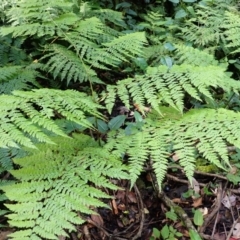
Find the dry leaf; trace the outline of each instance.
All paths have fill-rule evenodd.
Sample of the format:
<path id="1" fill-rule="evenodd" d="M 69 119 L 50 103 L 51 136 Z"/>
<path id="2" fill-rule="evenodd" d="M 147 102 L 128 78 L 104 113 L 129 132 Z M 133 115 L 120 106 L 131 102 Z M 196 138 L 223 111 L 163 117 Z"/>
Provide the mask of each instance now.
<path id="1" fill-rule="evenodd" d="M 113 210 L 113 212 L 116 216 L 118 213 L 118 207 L 116 203 L 115 199 L 112 199 L 111 203 Z"/>
<path id="2" fill-rule="evenodd" d="M 233 230 L 233 234 L 232 238 L 236 238 L 236 239 L 240 238 L 240 223 L 236 223 Z"/>
<path id="3" fill-rule="evenodd" d="M 136 196 L 134 192 L 128 192 L 127 196 L 130 202 L 133 203 L 137 203 L 137 201 Z"/>
<path id="4" fill-rule="evenodd" d="M 222 203 L 226 208 L 230 209 L 231 207 L 236 205 L 236 196 L 232 195 L 230 196 L 226 195 L 222 200 Z"/>
<path id="5" fill-rule="evenodd" d="M 102 215 L 91 214 L 91 220 L 99 226 L 103 226 L 104 222 L 101 216 Z"/>
<path id="6" fill-rule="evenodd" d="M 192 206 L 195 208 L 196 208 L 202 205 L 202 197 L 196 199 L 195 200 L 194 198 Z"/>

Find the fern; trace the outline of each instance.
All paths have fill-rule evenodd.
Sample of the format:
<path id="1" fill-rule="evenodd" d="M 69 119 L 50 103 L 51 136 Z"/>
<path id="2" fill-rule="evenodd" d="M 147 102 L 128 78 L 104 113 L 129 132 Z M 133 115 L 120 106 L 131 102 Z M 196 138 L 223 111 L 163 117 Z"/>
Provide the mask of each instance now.
<path id="1" fill-rule="evenodd" d="M 40 86 L 36 80 L 36 75 L 37 77 L 38 73 L 35 69 L 30 66 L 26 67 L 22 66 L 6 66 L 8 67 L 4 67 L 0 68 L 0 84 L 1 88 L 0 89 L 0 93 L 9 94 L 14 90 L 27 90 L 32 89 L 35 87 L 39 88 Z"/>
<path id="2" fill-rule="evenodd" d="M 132 97 L 133 102 L 138 105 L 140 110 L 143 111 L 143 107 L 146 103 L 151 105 L 154 109 L 158 109 L 159 104 L 168 104 L 182 112 L 183 110 L 183 99 L 186 93 L 187 93 L 194 98 L 200 101 L 203 99 L 203 96 L 212 98 L 211 87 L 220 87 L 227 91 L 233 90 L 238 91 L 240 86 L 238 82 L 230 78 L 225 72 L 225 68 L 220 66 L 202 66 L 186 65 L 182 64 L 181 66 L 175 65 L 170 69 L 164 66 L 152 68 L 148 68 L 146 75 L 141 76 L 141 75 L 119 81 L 116 86 L 107 86 L 107 93 L 105 101 L 108 111 L 111 112 L 116 98 L 119 97 L 126 107 L 130 108 L 130 104 L 128 96 Z"/>
<path id="3" fill-rule="evenodd" d="M 230 48 L 232 51 L 235 50 L 235 52 L 239 52 L 240 41 L 239 39 L 240 35 L 239 32 L 240 28 L 239 26 L 240 20 L 240 16 L 238 12 L 233 12 L 235 13 L 230 12 L 226 12 L 225 15 L 224 22 L 222 26 L 225 29 L 224 34 L 226 41 L 227 42 L 226 47 Z"/>
<path id="4" fill-rule="evenodd" d="M 240 129 L 240 114 L 228 110 L 222 109 L 215 110 L 211 109 L 192 110 L 182 116 L 177 111 L 170 108 L 163 108 L 162 106 L 161 111 L 164 115 L 161 117 L 155 114 L 148 116 L 147 122 L 140 131 L 135 134 L 130 135 L 126 135 L 124 130 L 120 130 L 118 134 L 110 137 L 106 148 L 121 157 L 125 153 L 129 160 L 130 172 L 132 184 L 134 183 L 142 171 L 144 163 L 150 159 L 160 187 L 166 173 L 172 151 L 174 151 L 179 160 L 179 164 L 184 168 L 187 177 L 191 180 L 194 172 L 197 154 L 200 154 L 209 162 L 223 169 L 230 167 L 228 157 L 227 144 L 232 144 L 238 148 L 240 144 L 238 136 Z"/>
<path id="5" fill-rule="evenodd" d="M 21 49 L 24 39 L 23 38 L 19 38 L 13 39 L 10 36 L 0 37 L 0 65 L 2 66 L 6 66 L 6 64 L 20 65 L 23 64 L 29 60 L 29 58 L 23 49 Z"/>
<path id="6" fill-rule="evenodd" d="M 99 187 L 103 188 L 118 189 L 107 179 L 112 178 L 128 178 L 127 168 L 122 165 L 120 160 L 111 155 L 103 149 L 98 147 L 98 144 L 89 137 L 84 135 L 74 135 L 74 139 L 62 138 L 55 138 L 51 140 L 57 143 L 57 146 L 44 144 L 38 145 L 39 151 L 32 151 L 32 155 L 22 158 L 17 158 L 13 161 L 21 167 L 19 170 L 10 170 L 11 174 L 20 181 L 17 183 L 1 187 L 5 192 L 10 201 L 16 201 L 16 203 L 10 203 L 5 205 L 13 212 L 8 215 L 10 224 L 20 229 L 11 235 L 12 239 L 57 239 L 59 235 L 67 236 L 67 231 L 75 231 L 74 225 L 83 223 L 85 219 L 85 214 L 94 214 L 92 208 L 108 206 L 100 200 L 104 198 L 111 198 L 106 193 L 99 189 Z"/>
<path id="7" fill-rule="evenodd" d="M 30 147 L 35 147 L 31 138 L 34 138 L 39 141 L 44 142 L 52 143 L 52 140 L 41 130 L 45 129 L 49 131 L 62 136 L 66 136 L 62 130 L 56 125 L 52 119 L 54 117 L 62 117 L 86 127 L 92 127 L 90 122 L 87 119 L 87 114 L 101 118 L 101 114 L 97 110 L 100 106 L 92 101 L 86 94 L 70 90 L 65 91 L 45 89 L 41 89 L 30 92 L 13 91 L 13 96 L 7 95 L 1 95 L 0 98 L 1 104 L 0 108 L 1 114 L 1 123 L 0 130 L 1 134 L 0 143 L 0 147 L 17 147 L 20 145 L 18 144 Z"/>

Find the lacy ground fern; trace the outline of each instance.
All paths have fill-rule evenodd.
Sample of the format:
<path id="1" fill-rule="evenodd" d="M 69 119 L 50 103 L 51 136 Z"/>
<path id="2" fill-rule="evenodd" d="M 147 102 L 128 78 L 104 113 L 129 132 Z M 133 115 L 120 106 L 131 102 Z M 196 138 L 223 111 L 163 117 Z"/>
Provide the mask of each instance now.
<path id="1" fill-rule="evenodd" d="M 130 163 L 130 173 L 132 184 L 136 181 L 142 170 L 145 162 L 150 160 L 156 175 L 160 187 L 165 176 L 171 155 L 174 151 L 179 160 L 179 164 L 184 168 L 186 175 L 190 181 L 194 173 L 197 154 L 199 154 L 209 162 L 223 169 L 229 169 L 229 161 L 228 157 L 227 144 L 231 144 L 240 147 L 240 143 L 238 135 L 240 128 L 240 114 L 228 110 L 222 109 L 215 110 L 211 109 L 192 110 L 182 116 L 179 112 L 171 108 L 162 108 L 159 110 L 163 113 L 162 117 L 157 114 L 150 114 L 146 120 L 145 125 L 136 133 L 129 135 L 124 130 L 120 130 L 118 134 L 111 137 L 106 147 L 119 156 L 125 154 Z"/>
<path id="2" fill-rule="evenodd" d="M 167 66 L 163 66 L 148 68 L 146 75 L 137 75 L 133 78 L 124 79 L 118 82 L 115 86 L 109 85 L 107 87 L 107 92 L 105 102 L 108 110 L 110 113 L 117 97 L 129 108 L 130 108 L 131 99 L 135 104 L 139 105 L 139 108 L 142 112 L 144 104 L 150 104 L 154 109 L 158 109 L 159 104 L 168 104 L 182 112 L 183 110 L 184 104 L 183 100 L 186 93 L 197 100 L 202 101 L 206 97 L 212 99 L 211 87 L 218 87 L 222 88 L 226 91 L 236 90 L 237 92 L 240 88 L 240 83 L 230 78 L 226 72 L 226 67 L 218 66 L 214 63 L 214 65 L 202 66 L 196 66 L 188 64 L 174 65 L 170 70 Z"/>
<path id="3" fill-rule="evenodd" d="M 67 231 L 75 231 L 74 225 L 83 223 L 85 214 L 94 214 L 93 209 L 97 207 L 108 207 L 101 199 L 111 197 L 99 188 L 118 189 L 107 179 L 112 178 L 128 178 L 127 168 L 122 165 L 121 160 L 112 155 L 107 151 L 99 147 L 97 143 L 89 137 L 84 135 L 74 135 L 73 139 L 59 137 L 51 140 L 57 143 L 57 145 L 50 145 L 44 144 L 38 145 L 38 150 L 32 151 L 30 156 L 15 159 L 14 163 L 19 165 L 21 169 L 9 171 L 19 181 L 11 185 L 2 187 L 8 199 L 15 202 L 5 205 L 13 212 L 8 215 L 10 224 L 20 229 L 12 234 L 11 238 L 16 240 L 29 239 L 58 239 L 58 235 L 67 236 Z"/>
<path id="4" fill-rule="evenodd" d="M 1 115 L 1 123 L 0 130 L 1 134 L 0 143 L 0 147 L 19 147 L 18 144 L 30 147 L 34 147 L 33 138 L 41 142 L 46 142 L 50 143 L 52 142 L 46 134 L 42 132 L 45 129 L 51 132 L 63 136 L 67 136 L 57 125 L 52 118 L 56 117 L 65 118 L 86 127 L 92 127 L 91 123 L 87 120 L 87 116 L 95 116 L 102 119 L 102 115 L 98 111 L 101 107 L 101 106 L 93 102 L 91 97 L 88 97 L 86 94 L 71 90 L 64 91 L 49 89 L 40 89 L 30 92 L 18 91 L 14 91 L 12 96 L 8 95 L 0 95 L 1 103 L 2 103 L 0 107 Z"/>

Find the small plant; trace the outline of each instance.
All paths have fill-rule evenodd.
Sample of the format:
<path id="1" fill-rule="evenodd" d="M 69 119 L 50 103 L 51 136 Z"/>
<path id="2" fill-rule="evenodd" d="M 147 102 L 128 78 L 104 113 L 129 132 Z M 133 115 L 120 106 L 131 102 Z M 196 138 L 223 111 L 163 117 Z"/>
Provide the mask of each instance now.
<path id="1" fill-rule="evenodd" d="M 151 237 L 150 240 L 164 239 L 165 240 L 175 240 L 182 236 L 182 234 L 175 229 L 174 228 L 173 226 L 170 226 L 166 224 L 161 230 L 156 229 L 158 228 L 153 228 L 153 232 Z"/>

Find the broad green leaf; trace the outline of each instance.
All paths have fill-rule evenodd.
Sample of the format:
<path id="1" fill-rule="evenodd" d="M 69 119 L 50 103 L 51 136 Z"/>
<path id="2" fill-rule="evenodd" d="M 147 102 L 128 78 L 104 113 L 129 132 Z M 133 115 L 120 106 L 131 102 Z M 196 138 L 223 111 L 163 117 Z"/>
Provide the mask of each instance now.
<path id="1" fill-rule="evenodd" d="M 109 128 L 108 129 L 108 124 L 102 120 L 101 119 L 97 119 L 97 129 L 100 131 L 98 132 L 105 133 L 107 132 Z"/>
<path id="2" fill-rule="evenodd" d="M 169 236 L 169 232 L 170 234 L 168 226 L 166 224 L 161 230 L 161 234 L 163 238 L 163 239 L 167 239 Z"/>
<path id="3" fill-rule="evenodd" d="M 116 117 L 115 117 L 109 121 L 108 125 L 111 130 L 116 130 L 120 128 L 123 124 L 126 118 L 126 116 L 124 115 L 120 115 Z"/>
<path id="4" fill-rule="evenodd" d="M 175 19 L 185 18 L 183 17 L 187 16 L 187 12 L 183 9 L 181 9 L 177 11 L 175 15 Z"/>
<path id="5" fill-rule="evenodd" d="M 183 2 L 192 3 L 198 1 L 196 0 L 183 0 Z"/>
<path id="6" fill-rule="evenodd" d="M 143 120 L 142 116 L 139 112 L 135 111 L 134 114 L 134 115 L 136 122 L 142 122 Z"/>
<path id="7" fill-rule="evenodd" d="M 170 211 L 166 212 L 166 217 L 174 221 L 178 220 L 177 219 L 177 216 L 173 209 Z"/>
<path id="8" fill-rule="evenodd" d="M 131 7 L 132 4 L 128 2 L 122 2 L 118 4 L 117 4 L 115 8 L 116 10 L 120 8 L 127 8 Z"/>
<path id="9" fill-rule="evenodd" d="M 179 0 L 168 0 L 171 2 L 175 3 L 179 3 Z"/>
<path id="10" fill-rule="evenodd" d="M 198 233 L 191 229 L 189 231 L 190 239 L 193 240 L 202 240 L 202 239 Z"/>
<path id="11" fill-rule="evenodd" d="M 202 212 L 198 209 L 197 209 L 194 214 L 194 218 L 193 221 L 194 219 L 194 224 L 198 226 L 202 226 L 203 222 L 203 216 Z"/>
<path id="12" fill-rule="evenodd" d="M 152 235 L 156 238 L 160 238 L 160 232 L 157 228 L 153 228 L 153 234 Z"/>

